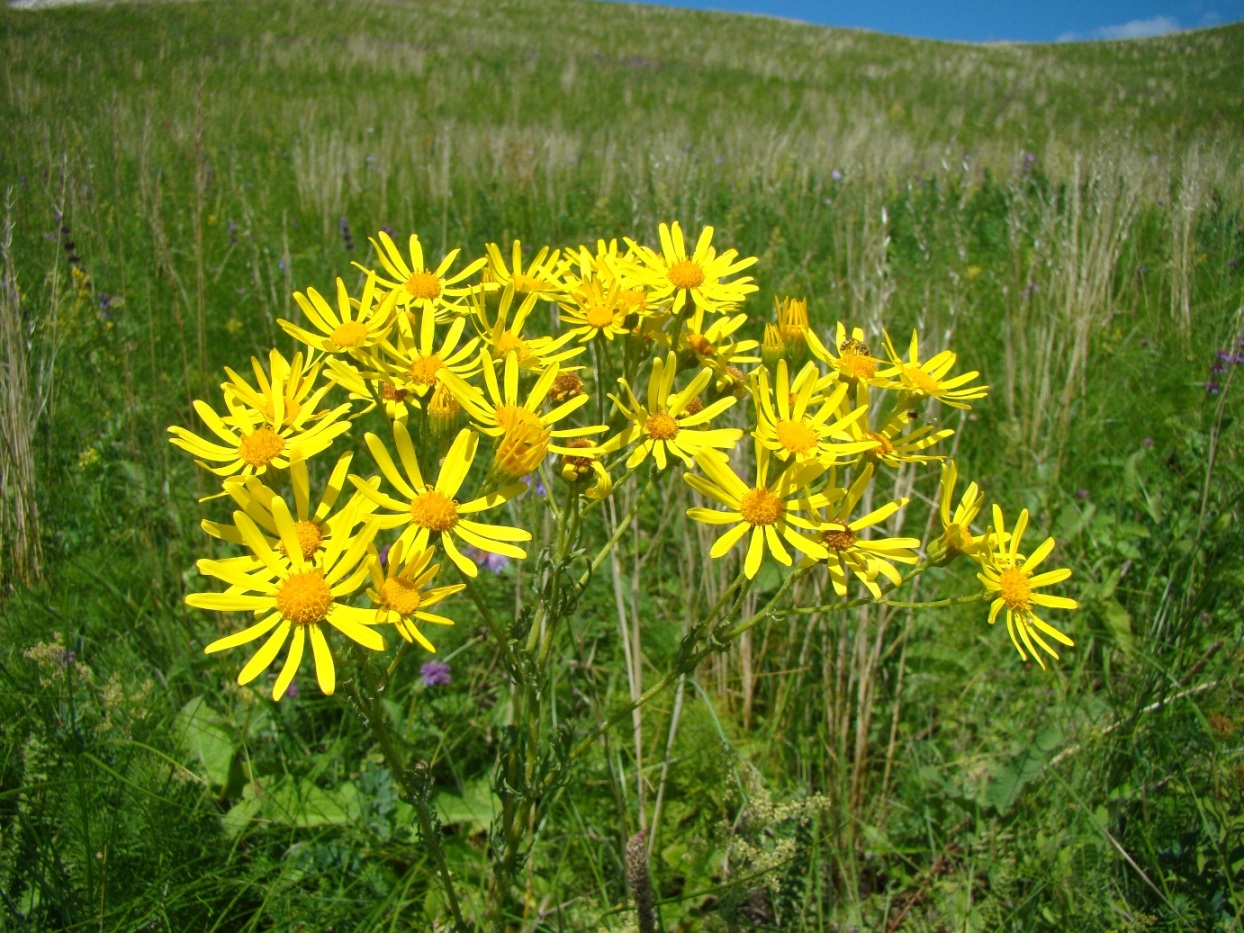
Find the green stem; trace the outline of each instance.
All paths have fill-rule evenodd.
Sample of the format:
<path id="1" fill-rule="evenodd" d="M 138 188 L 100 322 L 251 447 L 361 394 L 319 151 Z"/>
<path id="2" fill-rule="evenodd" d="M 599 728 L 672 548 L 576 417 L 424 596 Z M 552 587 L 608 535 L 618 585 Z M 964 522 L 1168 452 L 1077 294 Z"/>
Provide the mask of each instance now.
<path id="1" fill-rule="evenodd" d="M 468 576 L 455 562 L 454 566 L 468 593 L 491 632 L 501 651 L 504 662 L 513 680 L 519 683 L 523 682 L 522 669 L 510 643 L 508 634 L 500 625 L 476 587 L 473 578 Z"/>

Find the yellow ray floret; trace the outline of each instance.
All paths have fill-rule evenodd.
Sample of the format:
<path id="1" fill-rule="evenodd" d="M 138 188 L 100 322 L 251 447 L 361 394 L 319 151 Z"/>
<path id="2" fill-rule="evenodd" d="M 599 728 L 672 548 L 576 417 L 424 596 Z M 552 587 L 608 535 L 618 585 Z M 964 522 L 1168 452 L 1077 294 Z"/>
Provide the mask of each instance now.
<path id="1" fill-rule="evenodd" d="M 647 287 L 651 304 L 666 305 L 671 313 L 678 314 L 688 303 L 714 313 L 731 310 L 758 288 L 748 275 L 728 282 L 722 280 L 755 264 L 757 257 L 737 259 L 737 250 L 729 249 L 718 256 L 711 243 L 715 228 L 707 225 L 701 233 L 692 252 L 688 254 L 680 225 L 675 221 L 672 225 L 660 224 L 661 252 L 627 241 L 638 258 L 630 273 Z"/>
<path id="2" fill-rule="evenodd" d="M 920 361 L 918 333 L 913 329 L 908 359 L 904 360 L 898 355 L 888 334 L 883 332 L 886 350 L 892 366 L 877 373 L 880 386 L 897 389 L 914 399 L 935 398 L 951 408 L 970 409 L 968 401 L 985 397 L 989 387 L 967 385 L 980 374 L 975 371 L 950 378 L 945 378 L 956 362 L 957 354 L 948 350 L 943 350 L 924 362 Z"/>
<path id="3" fill-rule="evenodd" d="M 477 449 L 479 434 L 466 428 L 459 433 L 447 454 L 434 484 L 425 482 L 410 435 L 402 423 L 394 423 L 393 438 L 402 469 L 398 469 L 381 439 L 370 432 L 364 438 L 384 477 L 402 498 L 397 498 L 378 491 L 357 476 L 349 477 L 355 486 L 381 509 L 375 518 L 380 528 L 403 528 L 400 538 L 404 548 L 418 551 L 427 546 L 431 535 L 436 534 L 447 555 L 464 574 L 474 578 L 478 573 L 475 563 L 460 552 L 458 539 L 481 550 L 523 560 L 527 553 L 515 543 L 531 541 L 531 532 L 509 526 L 480 523 L 466 517 L 502 504 L 528 488 L 521 480 L 463 503 L 455 499 L 470 470 Z"/>
<path id="4" fill-rule="evenodd" d="M 304 559 L 295 521 L 282 499 L 273 499 L 271 511 L 284 551 L 273 550 L 256 523 L 240 510 L 234 513 L 235 530 L 260 566 L 250 573 L 235 561 L 198 560 L 199 572 L 228 584 L 227 592 L 191 594 L 186 601 L 189 606 L 220 612 L 252 612 L 260 621 L 245 629 L 212 642 L 204 650 L 211 654 L 267 638 L 238 674 L 238 684 L 250 683 L 271 665 L 287 642 L 289 648 L 271 693 L 275 701 L 285 694 L 300 665 L 306 645 L 310 641 L 318 683 L 325 695 L 334 693 L 336 682 L 334 661 L 325 634 L 327 625 L 369 650 L 384 650 L 384 639 L 373 629 L 374 611 L 349 605 L 349 600 L 367 577 L 366 557 L 377 524 L 369 522 L 354 536 L 334 536 L 317 562 Z"/>
<path id="5" fill-rule="evenodd" d="M 783 565 L 790 566 L 793 560 L 783 541 L 814 560 L 825 560 L 828 554 L 823 544 L 805 532 L 817 530 L 817 524 L 810 515 L 842 494 L 841 490 L 812 494 L 806 487 L 824 472 L 825 466 L 815 461 L 794 465 L 784 470 L 771 482 L 768 478 L 771 460 L 768 448 L 756 444 L 757 480 L 751 487 L 735 473 L 727 461 L 712 452 L 700 452 L 695 459 L 703 475 L 686 473 L 686 482 L 698 492 L 724 506 L 725 510 L 698 507 L 688 508 L 687 515 L 695 521 L 715 525 L 733 525 L 717 539 L 709 553 L 712 558 L 721 558 L 750 533 L 744 564 L 744 572 L 749 579 L 755 578 L 767 549 Z"/>
<path id="6" fill-rule="evenodd" d="M 388 234 L 381 231 L 376 239 L 370 239 L 381 265 L 392 279 L 376 276 L 381 285 L 396 292 L 396 302 L 398 306 L 411 312 L 430 312 L 445 320 L 449 315 L 465 313 L 467 307 L 454 300 L 464 298 L 471 293 L 472 287 L 463 283 L 466 279 L 483 268 L 487 260 L 481 257 L 452 275 L 450 271 L 461 250 L 451 250 L 434 270 L 426 265 L 422 246 L 417 235 L 411 234 L 409 242 L 409 261 L 401 252 Z M 373 275 L 373 270 L 354 262 L 356 268 Z"/>
<path id="7" fill-rule="evenodd" d="M 501 287 L 512 285 L 516 294 L 525 297 L 531 295 L 547 300 L 555 300 L 565 293 L 566 285 L 560 275 L 559 250 L 543 246 L 524 268 L 521 241 L 515 240 L 512 247 L 511 261 L 508 266 L 497 244 L 489 242 L 486 246 L 488 265 L 484 273 L 485 279 Z"/>
<path id="8" fill-rule="evenodd" d="M 820 392 L 820 374 L 814 363 L 809 363 L 791 380 L 786 360 L 778 360 L 772 387 L 767 368 L 760 369 L 754 393 L 757 415 L 755 438 L 781 459 L 834 461 L 873 448 L 877 443 L 869 439 L 852 438 L 847 429 L 866 415 L 868 407 L 860 406 L 841 414 L 840 409 L 848 391 L 847 383 L 836 382 L 828 395 L 822 395 L 814 402 Z"/>
<path id="9" fill-rule="evenodd" d="M 568 332 L 557 337 L 541 336 L 529 337 L 524 335 L 523 328 L 529 316 L 536 306 L 537 298 L 534 294 L 528 296 L 514 309 L 515 292 L 512 285 L 506 285 L 498 301 L 496 317 L 490 320 L 487 301 L 482 292 L 476 296 L 473 308 L 475 325 L 480 332 L 481 347 L 488 350 L 495 364 L 506 359 L 508 354 L 514 353 L 522 370 L 541 372 L 554 363 L 561 365 L 586 350 L 585 346 L 565 347 L 574 337 Z"/>
<path id="10" fill-rule="evenodd" d="M 1069 568 L 1063 568 L 1034 575 L 1034 571 L 1051 553 L 1055 545 L 1054 538 L 1048 537 L 1030 556 L 1024 557 L 1019 551 L 1029 519 L 1027 508 L 1020 513 L 1007 545 L 1000 544 L 1006 535 L 1002 510 L 996 503 L 993 507 L 994 522 L 989 535 L 994 548 L 986 558 L 978 577 L 988 594 L 997 594 L 990 607 L 989 624 L 994 624 L 1000 612 L 1005 608 L 1008 632 L 1022 660 L 1029 659 L 1024 648 L 1044 669 L 1045 663 L 1036 646 L 1055 659 L 1059 658 L 1058 653 L 1042 638 L 1042 634 L 1066 646 L 1075 646 L 1071 639 L 1035 614 L 1034 606 L 1074 610 L 1079 606 L 1074 599 L 1036 592 L 1040 588 L 1065 581 L 1073 574 Z"/>

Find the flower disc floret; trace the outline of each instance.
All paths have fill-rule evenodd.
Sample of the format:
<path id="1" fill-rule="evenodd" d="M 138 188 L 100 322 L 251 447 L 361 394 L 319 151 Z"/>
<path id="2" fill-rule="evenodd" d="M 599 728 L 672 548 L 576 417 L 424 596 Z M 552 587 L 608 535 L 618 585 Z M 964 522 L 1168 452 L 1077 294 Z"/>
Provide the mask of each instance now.
<path id="1" fill-rule="evenodd" d="M 323 528 L 318 522 L 311 520 L 296 521 L 294 526 L 303 560 L 310 560 L 323 544 L 324 538 Z M 287 550 L 283 542 L 278 546 L 281 553 L 286 554 Z"/>
<path id="2" fill-rule="evenodd" d="M 745 520 L 752 525 L 771 525 L 777 522 L 784 510 L 784 503 L 782 499 L 766 487 L 758 487 L 750 490 L 741 497 L 739 511 Z"/>
<path id="3" fill-rule="evenodd" d="M 411 502 L 410 507 L 411 520 L 414 524 L 430 531 L 445 532 L 454 528 L 458 520 L 457 501 L 430 487 L 417 495 Z"/>
<path id="4" fill-rule="evenodd" d="M 347 321 L 336 328 L 331 335 L 332 342 L 340 348 L 345 349 L 357 347 L 365 341 L 369 333 L 367 326 L 359 321 Z"/>
<path id="5" fill-rule="evenodd" d="M 419 609 L 422 604 L 422 600 L 419 587 L 413 580 L 398 576 L 386 578 L 380 589 L 380 595 L 385 607 L 398 613 L 403 616 L 410 616 Z"/>
<path id="6" fill-rule="evenodd" d="M 1029 580 L 1030 574 L 1021 567 L 1008 567 L 1000 571 L 1000 595 L 1006 607 L 1013 611 L 1026 611 L 1032 608 L 1032 589 Z"/>
<path id="7" fill-rule="evenodd" d="M 841 552 L 851 548 L 855 541 L 855 534 L 846 526 L 830 528 L 822 532 L 821 539 L 827 548 Z"/>
<path id="8" fill-rule="evenodd" d="M 421 271 L 411 275 L 404 284 L 406 290 L 413 298 L 423 300 L 434 300 L 440 297 L 442 290 L 441 282 L 436 275 L 426 271 Z"/>
<path id="9" fill-rule="evenodd" d="M 817 434 L 813 429 L 801 421 L 789 420 L 778 421 L 775 427 L 775 432 L 779 443 L 786 449 L 796 454 L 803 454 L 816 447 L 819 441 Z"/>
<path id="10" fill-rule="evenodd" d="M 436 384 L 438 372 L 446 365 L 437 354 L 419 357 L 410 363 L 407 372 L 408 379 L 416 384 L 429 387 Z"/>
<path id="11" fill-rule="evenodd" d="M 333 603 L 333 595 L 322 571 L 315 569 L 291 575 L 280 583 L 275 593 L 275 605 L 283 617 L 294 624 L 307 625 L 324 621 Z"/>
<path id="12" fill-rule="evenodd" d="M 694 261 L 689 259 L 684 259 L 671 265 L 668 272 L 668 277 L 671 284 L 678 288 L 684 288 L 688 289 L 701 287 L 705 280 L 705 273 L 702 267 Z"/>
<path id="13" fill-rule="evenodd" d="M 265 425 L 252 432 L 243 434 L 238 449 L 238 456 L 248 465 L 255 467 L 265 467 L 284 450 L 285 440 Z"/>
<path id="14" fill-rule="evenodd" d="M 648 436 L 656 440 L 670 440 L 676 437 L 679 432 L 679 427 L 675 419 L 665 412 L 657 412 L 647 419 L 646 428 Z"/>

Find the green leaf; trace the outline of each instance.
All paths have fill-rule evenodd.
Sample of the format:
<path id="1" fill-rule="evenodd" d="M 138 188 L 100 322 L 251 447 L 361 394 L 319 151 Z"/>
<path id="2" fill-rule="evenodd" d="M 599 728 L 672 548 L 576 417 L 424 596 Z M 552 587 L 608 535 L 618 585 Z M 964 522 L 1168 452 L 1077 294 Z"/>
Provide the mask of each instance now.
<path id="1" fill-rule="evenodd" d="M 274 822 L 292 826 L 307 827 L 330 825 L 345 825 L 357 822 L 362 814 L 357 788 L 349 781 L 331 791 L 327 791 L 306 780 L 285 779 L 270 787 L 263 799 L 263 811 L 265 816 Z"/>
<path id="2" fill-rule="evenodd" d="M 442 823 L 446 825 L 467 825 L 472 832 L 487 830 L 500 804 L 485 779 L 479 779 L 468 783 L 462 796 L 442 792 L 435 795 L 433 802 Z"/>
<path id="3" fill-rule="evenodd" d="M 224 786 L 229 778 L 231 765 L 236 749 L 234 732 L 226 725 L 223 717 L 209 706 L 204 698 L 196 697 L 187 702 L 178 715 L 174 727 L 174 734 L 179 736 L 187 752 L 202 763 L 206 776 L 212 785 Z"/>
<path id="4" fill-rule="evenodd" d="M 1132 621 L 1130 613 L 1116 600 L 1112 599 L 1104 605 L 1103 620 L 1107 629 L 1113 637 L 1116 644 L 1124 654 L 1130 657 L 1134 648 Z"/>
<path id="5" fill-rule="evenodd" d="M 231 837 L 236 836 L 254 824 L 259 816 L 264 802 L 259 797 L 246 797 L 233 806 L 222 818 L 223 825 L 226 832 Z"/>
<path id="6" fill-rule="evenodd" d="M 1038 774 L 1062 740 L 1061 730 L 1056 726 L 1050 726 L 1037 735 L 1019 756 L 1010 763 L 1000 768 L 996 776 L 989 783 L 986 789 L 984 802 L 1000 815 L 1005 815 L 1011 810 L 1025 785 Z"/>

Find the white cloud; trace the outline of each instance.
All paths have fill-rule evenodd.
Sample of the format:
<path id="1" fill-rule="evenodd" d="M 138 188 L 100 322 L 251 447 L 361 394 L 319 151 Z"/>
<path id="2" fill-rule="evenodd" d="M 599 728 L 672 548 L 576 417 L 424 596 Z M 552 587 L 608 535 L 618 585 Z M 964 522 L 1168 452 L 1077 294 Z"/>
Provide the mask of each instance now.
<path id="1" fill-rule="evenodd" d="M 1175 18 L 1166 16 L 1156 16 L 1151 18 L 1132 20 L 1125 23 L 1103 27 L 1087 34 L 1073 31 L 1061 34 L 1056 41 L 1061 42 L 1070 42 L 1090 40 L 1113 40 L 1142 38 L 1163 35 L 1179 31 L 1181 27 Z"/>

